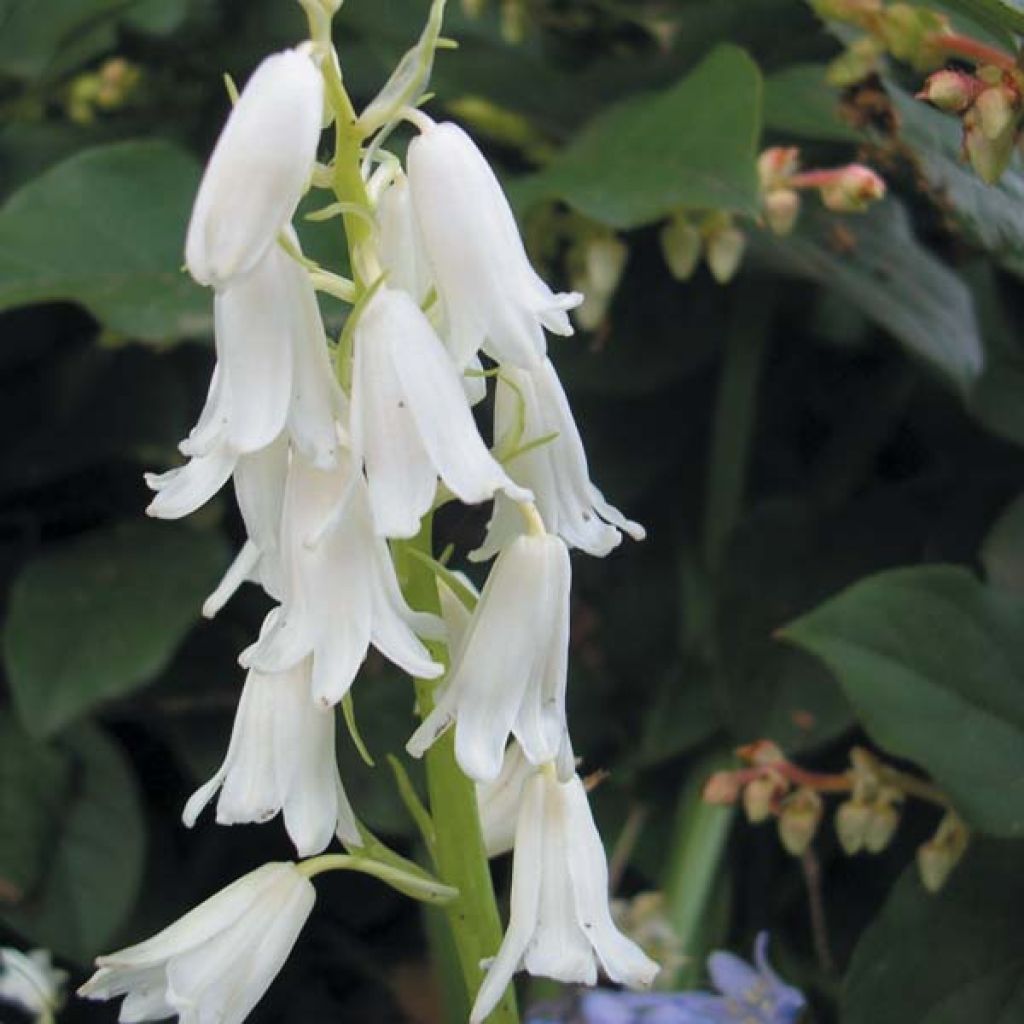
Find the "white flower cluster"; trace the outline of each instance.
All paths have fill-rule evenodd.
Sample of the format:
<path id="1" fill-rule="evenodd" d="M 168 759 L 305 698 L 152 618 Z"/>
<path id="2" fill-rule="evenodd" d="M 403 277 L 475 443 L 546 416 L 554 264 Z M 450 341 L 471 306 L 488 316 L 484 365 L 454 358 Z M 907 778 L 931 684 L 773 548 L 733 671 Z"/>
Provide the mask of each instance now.
<path id="1" fill-rule="evenodd" d="M 148 512 L 160 518 L 185 517 L 232 479 L 248 540 L 203 610 L 213 616 L 243 581 L 258 582 L 276 603 L 255 642 L 239 657 L 248 672 L 224 763 L 187 803 L 183 819 L 190 826 L 214 795 L 218 823 L 264 822 L 279 812 L 301 858 L 322 853 L 335 835 L 351 850 L 364 841 L 337 771 L 334 708 L 349 692 L 370 645 L 416 679 L 440 679 L 444 671 L 423 641 L 446 641 L 452 668 L 438 686 L 435 705 L 407 743 L 418 758 L 450 727 L 460 768 L 479 784 L 488 844 L 496 851 L 515 836 L 510 928 L 474 1005 L 472 1022 L 485 1020 L 517 970 L 593 984 L 598 962 L 612 979 L 634 986 L 648 985 L 658 968 L 614 927 L 609 913 L 605 857 L 575 765 L 565 717 L 571 546 L 600 557 L 643 529 L 610 506 L 591 482 L 578 430 L 546 347 L 545 331 L 570 335 L 568 314 L 582 296 L 554 293 L 531 268 L 505 195 L 482 154 L 461 128 L 408 109 L 410 70 L 425 54 L 413 50 L 365 115 L 382 128 L 361 150 L 363 207 L 338 209 L 365 230 L 352 252 L 353 283 L 324 272 L 305 259 L 291 222 L 300 199 L 322 168 L 316 158 L 334 55 L 322 41 L 269 57 L 256 69 L 236 102 L 206 168 L 188 229 L 185 260 L 193 278 L 214 290 L 216 361 L 205 408 L 181 448 L 186 464 L 146 479 L 156 493 Z M 178 1013 L 182 1021 L 241 1022 L 277 973 L 314 903 L 313 887 L 299 864 L 273 864 L 246 876 L 149 941 L 99 960 L 99 971 L 81 991 L 94 999 L 126 994 L 121 1020 L 141 1021 Z M 472 613 L 443 591 L 444 618 L 412 610 L 402 593 L 388 542 L 418 535 L 424 514 L 451 497 L 468 504 L 495 502 L 487 534 L 474 558 L 495 561 Z M 328 345 L 315 288 L 349 294 L 357 300 L 338 346 Z M 418 126 L 404 167 L 379 145 L 396 118 L 407 115 Z M 496 377 L 494 452 L 482 439 L 471 409 Z"/>

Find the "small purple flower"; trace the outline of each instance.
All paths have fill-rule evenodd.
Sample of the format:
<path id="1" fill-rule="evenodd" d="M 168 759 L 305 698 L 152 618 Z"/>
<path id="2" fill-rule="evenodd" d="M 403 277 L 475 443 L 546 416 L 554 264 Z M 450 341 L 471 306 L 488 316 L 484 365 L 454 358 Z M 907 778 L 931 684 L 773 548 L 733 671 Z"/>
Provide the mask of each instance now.
<path id="1" fill-rule="evenodd" d="M 719 994 L 696 992 L 638 994 L 598 989 L 582 993 L 573 1006 L 538 1008 L 530 1018 L 528 1024 L 796 1024 L 806 1005 L 806 1000 L 799 990 L 783 982 L 767 962 L 768 933 L 762 932 L 756 938 L 754 950 L 754 966 L 729 952 L 715 952 L 708 959 L 708 969 L 713 983 Z"/>

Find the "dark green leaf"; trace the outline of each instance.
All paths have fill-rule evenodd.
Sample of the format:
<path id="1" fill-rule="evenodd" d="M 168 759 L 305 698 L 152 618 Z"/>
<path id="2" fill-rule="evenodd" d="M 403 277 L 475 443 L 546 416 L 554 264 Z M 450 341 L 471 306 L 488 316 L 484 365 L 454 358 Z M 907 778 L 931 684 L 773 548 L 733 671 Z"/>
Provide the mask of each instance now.
<path id="1" fill-rule="evenodd" d="M 200 602 L 213 586 L 226 561 L 225 547 L 220 537 L 173 524 L 138 522 L 101 530 L 39 556 L 25 567 L 13 586 L 4 636 L 6 665 L 16 708 L 25 726 L 35 735 L 51 735 L 102 701 L 132 692 L 153 679 L 165 667 L 183 637 L 199 617 Z"/>
<path id="2" fill-rule="evenodd" d="M 996 185 L 986 185 L 961 157 L 961 130 L 958 118 L 944 114 L 921 102 L 889 83 L 888 90 L 899 118 L 901 135 L 912 146 L 924 178 L 932 188 L 937 201 L 946 209 L 973 243 L 1015 266 L 1024 266 L 1024 177 L 1021 173 L 1019 160 L 1015 160 Z"/>
<path id="3" fill-rule="evenodd" d="M 751 246 L 765 268 L 819 282 L 862 310 L 873 321 L 890 332 L 912 355 L 930 364 L 965 395 L 981 371 L 983 360 L 980 336 L 971 293 L 961 279 L 915 240 L 903 207 L 894 201 L 886 201 L 864 214 L 839 218 L 819 209 L 806 209 L 794 233 L 782 239 L 767 232 L 757 232 Z"/>
<path id="4" fill-rule="evenodd" d="M 63 44 L 70 42 L 102 20 L 131 4 L 132 0 L 46 0 L 45 15 L 38 0 L 9 0 L 0 10 L 0 71 L 13 76 L 30 79 L 42 74 Z"/>
<path id="5" fill-rule="evenodd" d="M 1024 597 L 986 588 L 967 570 L 946 565 L 888 571 L 862 580 L 789 626 L 782 635 L 823 659 L 835 674 L 868 733 L 890 753 L 913 760 L 929 772 L 972 826 L 999 836 L 1024 835 L 1024 605 Z"/>
<path id="6" fill-rule="evenodd" d="M 3 921 L 26 939 L 81 964 L 107 949 L 134 905 L 142 878 L 145 838 L 141 804 L 131 770 L 118 748 L 100 731 L 88 725 L 67 735 L 66 746 L 74 767 L 74 796 L 53 850 L 51 863 L 39 891 L 21 907 L 0 912 Z"/>
<path id="7" fill-rule="evenodd" d="M 26 735 L 11 714 L 0 710 L 0 904 L 20 902 L 34 887 L 49 860 L 50 848 L 61 823 L 60 812 L 64 802 L 69 775 L 67 760 L 60 753 Z"/>
<path id="8" fill-rule="evenodd" d="M 862 135 L 839 116 L 840 92 L 825 82 L 826 66 L 814 64 L 802 64 L 788 67 L 769 76 L 765 81 L 765 128 L 786 137 L 795 136 L 811 139 L 855 143 L 862 140 Z"/>
<path id="9" fill-rule="evenodd" d="M 980 555 L 989 583 L 1019 592 L 1024 591 L 1024 496 L 1020 496 L 1009 505 L 1000 516 L 986 537 Z"/>
<path id="10" fill-rule="evenodd" d="M 144 339 L 161 340 L 209 333 L 212 299 L 181 270 L 184 234 L 193 195 L 198 181 L 198 168 L 192 158 L 173 145 L 159 140 L 121 143 L 83 151 L 51 169 L 13 194 L 0 210 L 0 310 L 48 300 L 78 301 L 111 330 Z"/>
<path id="11" fill-rule="evenodd" d="M 721 46 L 690 74 L 664 92 L 630 98 L 596 117 L 546 169 L 518 186 L 517 197 L 521 205 L 545 199 L 560 199 L 598 221 L 620 229 L 655 222 L 676 208 L 722 208 L 755 215 L 759 207 L 755 158 L 761 130 L 762 82 L 757 67 L 746 53 L 735 46 Z"/>
<path id="12" fill-rule="evenodd" d="M 1024 34 L 1024 4 L 1019 0 L 944 0 L 944 6 L 954 11 L 960 12 L 982 27 L 1004 38 L 1016 34 Z"/>
<path id="13" fill-rule="evenodd" d="M 1020 869 L 1024 851 L 1021 843 L 982 841 L 970 850 L 943 890 L 936 894 L 925 892 L 912 865 L 903 873 L 880 914 L 858 943 L 842 994 L 842 1021 L 846 1024 L 1013 1024 L 1024 1019 L 1024 922 L 1019 911 L 1024 904 L 1024 874 Z"/>

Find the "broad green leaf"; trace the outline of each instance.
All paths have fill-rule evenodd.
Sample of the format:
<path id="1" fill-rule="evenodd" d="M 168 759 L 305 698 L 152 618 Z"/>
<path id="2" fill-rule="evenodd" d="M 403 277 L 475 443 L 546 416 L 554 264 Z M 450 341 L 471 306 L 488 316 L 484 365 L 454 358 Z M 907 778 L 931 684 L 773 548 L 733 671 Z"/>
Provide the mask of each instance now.
<path id="1" fill-rule="evenodd" d="M 1018 592 L 1024 592 L 1024 494 L 1013 501 L 998 518 L 986 537 L 980 553 L 980 557 L 990 583 Z"/>
<path id="2" fill-rule="evenodd" d="M 986 185 L 962 158 L 960 119 L 942 113 L 910 96 L 890 83 L 886 84 L 899 119 L 901 135 L 910 145 L 917 158 L 923 178 L 931 188 L 936 202 L 947 211 L 972 242 L 1015 267 L 1024 267 L 1024 183 L 1019 160 L 1015 160 L 996 185 Z"/>
<path id="3" fill-rule="evenodd" d="M 133 522 L 97 531 L 61 547 L 43 553 L 26 565 L 13 586 L 3 639 L 7 671 L 16 709 L 27 730 L 37 736 L 49 736 L 103 701 L 131 693 L 155 678 L 166 666 L 178 645 L 199 617 L 200 605 L 226 563 L 225 545 L 219 536 L 174 524 Z"/>
<path id="4" fill-rule="evenodd" d="M 971 292 L 957 275 L 922 246 L 912 234 L 905 209 L 890 199 L 862 215 L 837 217 L 814 207 L 805 210 L 793 235 L 781 238 L 760 230 L 752 240 L 752 248 L 763 268 L 819 282 L 862 310 L 871 320 L 891 333 L 911 355 L 931 365 L 955 388 L 965 395 L 983 368 L 982 346 Z"/>
<path id="5" fill-rule="evenodd" d="M 135 904 L 142 878 L 145 838 L 142 807 L 132 772 L 119 748 L 98 729 L 84 725 L 61 740 L 74 770 L 75 793 L 53 845 L 49 866 L 38 890 L 21 907 L 0 909 L 0 920 L 29 942 L 48 948 L 57 955 L 83 964 L 108 949 Z"/>
<path id="6" fill-rule="evenodd" d="M 601 223 L 620 229 L 653 223 L 677 208 L 720 208 L 755 215 L 759 206 L 755 159 L 761 131 L 762 81 L 757 67 L 745 52 L 729 44 L 717 48 L 700 66 L 666 91 L 632 97 L 595 117 L 543 172 L 517 185 L 516 196 L 521 206 L 545 199 L 560 199 Z"/>
<path id="7" fill-rule="evenodd" d="M 926 893 L 911 865 L 895 886 L 878 917 L 864 933 L 857 945 L 841 996 L 842 1024 L 1015 1024 L 1024 1019 L 1024 921 L 1020 912 L 1024 902 L 1024 845 L 1018 842 L 977 841 L 939 894 Z"/>
<path id="8" fill-rule="evenodd" d="M 7 0 L 0 8 L 0 72 L 17 77 L 31 79 L 43 73 L 62 45 L 73 42 L 101 22 L 132 4 L 133 0 L 45 0 L 45 14 L 40 0 Z"/>
<path id="9" fill-rule="evenodd" d="M 864 579 L 785 628 L 781 635 L 821 658 L 834 673 L 870 736 L 889 753 L 912 760 L 932 775 L 966 820 L 977 829 L 999 836 L 1024 836 L 1024 620 L 1024 597 L 984 586 L 968 571 L 951 565 L 892 570 Z"/>
<path id="10" fill-rule="evenodd" d="M 852 724 L 850 704 L 825 667 L 805 652 L 777 643 L 776 631 L 797 616 L 813 608 L 843 586 L 869 572 L 896 565 L 914 556 L 921 523 L 911 507 L 896 495 L 879 495 L 831 511 L 793 502 L 777 502 L 756 507 L 738 526 L 727 547 L 717 586 L 715 631 L 720 667 L 716 696 L 726 723 L 738 743 L 769 738 L 791 753 L 823 745 Z"/>
<path id="11" fill-rule="evenodd" d="M 787 138 L 794 136 L 808 139 L 855 143 L 863 140 L 862 134 L 839 117 L 840 92 L 825 81 L 826 66 L 814 64 L 801 64 L 788 67 L 767 77 L 765 81 L 765 128 Z"/>
<path id="12" fill-rule="evenodd" d="M 49 861 L 50 848 L 62 822 L 60 813 L 67 795 L 69 765 L 61 753 L 29 737 L 9 712 L 0 711 L 0 904 L 20 902 L 30 893 Z"/>
<path id="13" fill-rule="evenodd" d="M 211 322 L 212 299 L 181 270 L 184 235 L 199 169 L 190 156 L 168 142 L 156 140 L 119 143 L 84 151 L 55 166 L 14 193 L 0 209 L 0 310 L 44 301 L 65 300 L 80 302 L 105 326 L 117 332 L 151 341 L 208 334 Z"/>

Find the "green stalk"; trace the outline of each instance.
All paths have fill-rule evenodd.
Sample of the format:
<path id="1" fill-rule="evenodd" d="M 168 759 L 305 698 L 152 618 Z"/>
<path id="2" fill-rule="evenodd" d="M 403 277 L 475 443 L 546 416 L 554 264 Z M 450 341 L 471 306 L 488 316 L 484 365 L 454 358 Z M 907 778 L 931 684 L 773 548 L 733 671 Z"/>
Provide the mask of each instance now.
<path id="1" fill-rule="evenodd" d="M 718 568 L 727 542 L 740 517 L 747 475 L 757 404 L 757 390 L 766 342 L 769 333 L 772 307 L 771 296 L 762 288 L 747 283 L 738 285 L 734 303 L 734 316 L 725 336 L 723 359 L 716 400 L 708 475 L 704 525 L 704 547 L 706 562 L 712 573 Z"/>
<path id="2" fill-rule="evenodd" d="M 741 517 L 756 418 L 758 384 L 771 325 L 773 298 L 764 286 L 742 281 L 735 290 L 732 320 L 726 333 L 713 422 L 703 529 L 704 565 L 710 577 L 711 595 L 704 594 L 704 578 L 693 564 L 684 576 L 693 586 L 700 585 L 701 605 L 713 596 L 715 581 L 728 541 Z M 697 762 L 678 797 L 675 830 L 663 877 L 667 911 L 688 961 L 672 980 L 676 986 L 691 986 L 699 981 L 707 953 L 723 939 L 728 920 L 729 885 L 723 860 L 735 812 L 733 808 L 706 804 L 702 798 L 703 784 L 713 771 L 734 765 L 731 753 L 718 749 Z M 698 625 L 699 635 L 692 628 L 686 631 L 687 642 L 714 657 L 713 628 L 714 606 Z"/>
<path id="3" fill-rule="evenodd" d="M 480 962 L 497 954 L 503 934 L 478 816 L 474 783 L 461 772 L 455 760 L 453 735 L 451 731 L 432 746 L 425 756 L 429 804 L 436 834 L 433 853 L 439 878 L 460 893 L 444 910 L 454 943 L 459 976 L 445 975 L 451 958 L 442 956 L 436 966 L 443 979 L 442 988 L 450 993 L 456 985 L 464 991 L 467 1003 L 473 1002 L 484 975 Z M 327 95 L 335 115 L 335 148 L 332 186 L 339 202 L 371 210 L 360 168 L 362 139 L 356 126 L 356 115 L 337 68 L 330 59 L 323 63 Z M 412 608 L 437 614 L 440 610 L 436 582 L 429 561 L 432 556 L 432 515 L 425 516 L 418 537 L 404 544 L 395 543 L 393 551 L 404 594 Z M 372 228 L 366 219 L 354 213 L 344 213 L 343 218 L 357 300 L 381 277 Z M 492 1024 L 518 1024 L 519 1018 L 514 991 L 511 987 L 487 1020 Z M 433 708 L 435 682 L 414 680 L 418 709 L 423 717 Z M 431 642 L 428 646 L 437 662 L 447 664 L 446 646 Z M 421 551 L 427 560 L 410 557 L 409 550 Z"/>
<path id="4" fill-rule="evenodd" d="M 474 783 L 463 774 L 454 757 L 454 734 L 451 729 L 428 749 L 425 758 L 429 804 L 436 831 L 434 858 L 439 879 L 459 890 L 459 897 L 443 908 L 453 939 L 465 990 L 472 1003 L 484 976 L 480 961 L 495 956 L 503 935 L 478 814 Z M 405 599 L 416 610 L 439 613 L 440 607 L 435 577 L 426 559 L 403 556 L 402 545 L 395 545 Z M 489 1017 L 490 1024 L 518 1024 L 519 1016 L 512 986 Z M 415 680 L 419 715 L 426 716 L 434 706 L 435 681 Z M 424 518 L 419 535 L 407 544 L 429 559 L 432 555 L 432 515 Z M 447 652 L 442 644 L 428 644 L 435 659 L 447 663 Z"/>
<path id="5" fill-rule="evenodd" d="M 704 782 L 714 771 L 735 767 L 735 760 L 729 752 L 716 751 L 699 760 L 679 794 L 670 856 L 667 860 L 662 885 L 666 901 L 665 909 L 687 960 L 676 972 L 669 987 L 692 987 L 700 980 L 706 955 L 724 936 L 729 890 L 723 859 L 734 816 L 734 807 L 706 804 L 701 797 Z"/>

